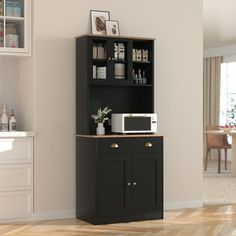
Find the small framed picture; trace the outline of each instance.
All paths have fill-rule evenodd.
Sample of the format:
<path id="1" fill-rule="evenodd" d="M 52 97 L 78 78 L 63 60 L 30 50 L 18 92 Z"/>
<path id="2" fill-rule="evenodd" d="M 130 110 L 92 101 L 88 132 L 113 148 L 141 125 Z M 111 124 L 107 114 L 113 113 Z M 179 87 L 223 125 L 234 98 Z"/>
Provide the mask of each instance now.
<path id="1" fill-rule="evenodd" d="M 92 34 L 101 35 L 106 35 L 106 26 L 105 22 L 108 20 L 110 20 L 110 13 L 107 11 L 92 10 L 90 11 L 91 17 L 91 28 Z"/>
<path id="2" fill-rule="evenodd" d="M 106 22 L 105 20 L 106 28 L 107 35 L 114 36 L 118 36 L 120 35 L 119 30 L 119 26 L 118 21 L 112 20 L 107 20 Z"/>

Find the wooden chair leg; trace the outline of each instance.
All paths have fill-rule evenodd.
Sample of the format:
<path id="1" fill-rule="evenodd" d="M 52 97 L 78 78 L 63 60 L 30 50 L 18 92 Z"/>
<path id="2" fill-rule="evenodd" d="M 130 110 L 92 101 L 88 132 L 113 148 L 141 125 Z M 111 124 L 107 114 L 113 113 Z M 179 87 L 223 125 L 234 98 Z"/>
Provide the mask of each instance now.
<path id="1" fill-rule="evenodd" d="M 208 154 L 210 150 L 210 148 L 207 148 L 206 152 L 205 161 L 205 168 L 204 168 L 206 172 L 207 168 Z"/>
<path id="2" fill-rule="evenodd" d="M 218 173 L 221 173 L 221 151 L 222 150 L 218 149 Z"/>
<path id="3" fill-rule="evenodd" d="M 227 149 L 223 149 L 225 150 L 225 170 L 227 170 Z"/>

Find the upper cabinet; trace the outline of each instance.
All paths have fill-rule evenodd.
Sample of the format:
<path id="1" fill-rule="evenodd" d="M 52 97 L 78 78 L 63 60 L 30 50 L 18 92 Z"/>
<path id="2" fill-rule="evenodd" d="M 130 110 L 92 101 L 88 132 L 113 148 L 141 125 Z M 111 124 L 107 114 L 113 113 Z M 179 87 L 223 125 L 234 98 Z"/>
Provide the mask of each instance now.
<path id="1" fill-rule="evenodd" d="M 29 56 L 31 53 L 31 0 L 0 0 L 0 55 L 26 56 Z"/>
<path id="2" fill-rule="evenodd" d="M 149 38 L 131 37 L 116 37 L 106 36 L 87 35 L 76 38 L 76 100 L 77 134 L 96 134 L 96 125 L 90 115 L 97 113 L 98 108 L 103 108 L 107 106 L 112 109 L 112 113 L 154 113 L 154 39 Z M 111 132 L 111 127 L 108 121 L 105 125 L 107 134 Z"/>
<path id="3" fill-rule="evenodd" d="M 153 39 L 137 38 L 113 37 L 103 37 L 95 36 L 89 37 L 88 35 L 87 40 L 88 65 L 87 69 L 89 74 L 88 80 L 90 85 L 113 85 L 146 86 L 153 86 Z"/>

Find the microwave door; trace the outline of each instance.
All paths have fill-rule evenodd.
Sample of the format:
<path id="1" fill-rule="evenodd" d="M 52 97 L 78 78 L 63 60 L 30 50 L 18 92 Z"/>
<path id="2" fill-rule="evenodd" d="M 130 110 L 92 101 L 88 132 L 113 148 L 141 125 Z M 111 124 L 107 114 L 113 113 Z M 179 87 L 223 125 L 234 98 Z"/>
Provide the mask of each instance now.
<path id="1" fill-rule="evenodd" d="M 136 132 L 150 131 L 151 129 L 151 117 L 135 116 L 131 116 L 133 117 L 124 117 L 124 131 L 138 131 Z"/>

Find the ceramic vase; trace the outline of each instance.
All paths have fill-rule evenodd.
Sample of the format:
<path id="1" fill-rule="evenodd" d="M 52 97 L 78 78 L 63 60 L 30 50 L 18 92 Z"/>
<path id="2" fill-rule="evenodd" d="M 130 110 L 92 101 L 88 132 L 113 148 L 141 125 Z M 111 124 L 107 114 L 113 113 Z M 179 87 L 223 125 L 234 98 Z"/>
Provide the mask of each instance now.
<path id="1" fill-rule="evenodd" d="M 104 135 L 105 133 L 105 129 L 103 125 L 103 123 L 97 123 L 97 126 L 96 131 L 97 135 Z"/>

